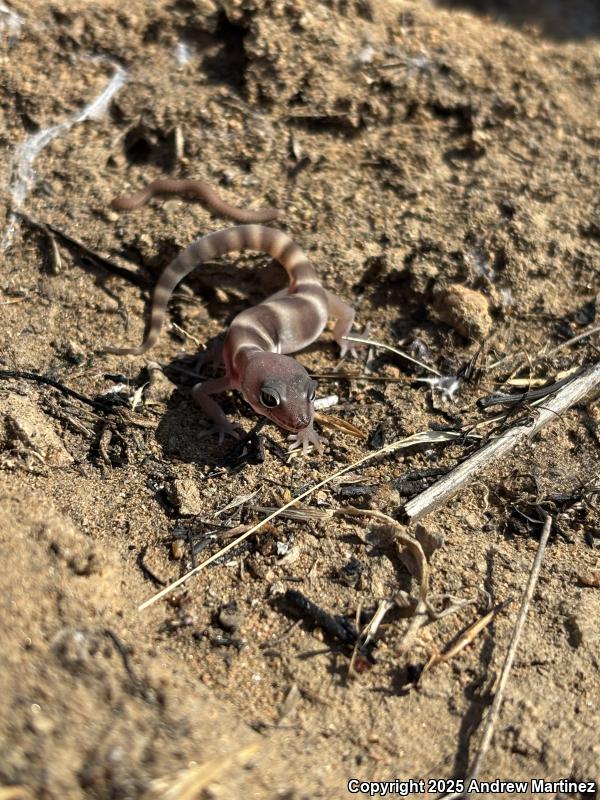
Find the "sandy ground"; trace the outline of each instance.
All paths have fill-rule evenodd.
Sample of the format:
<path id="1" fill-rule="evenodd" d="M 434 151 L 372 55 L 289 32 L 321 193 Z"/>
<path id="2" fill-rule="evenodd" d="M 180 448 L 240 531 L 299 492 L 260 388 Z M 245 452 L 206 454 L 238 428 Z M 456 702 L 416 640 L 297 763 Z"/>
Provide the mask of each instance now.
<path id="1" fill-rule="evenodd" d="M 379 456 L 315 493 L 293 518 L 283 515 L 180 588 L 140 613 L 138 605 L 231 540 L 231 530 L 255 521 L 322 478 L 395 440 L 426 430 L 471 431 L 483 438 L 539 412 L 527 406 L 481 410 L 475 401 L 494 392 L 538 388 L 598 359 L 598 333 L 558 346 L 599 326 L 600 208 L 598 204 L 600 24 L 595 3 L 530 3 L 497 5 L 469 3 L 376 0 L 272 0 L 68 3 L 15 0 L 0 9 L 3 262 L 0 284 L 0 531 L 4 564 L 0 573 L 0 798 L 344 798 L 348 780 L 463 779 L 473 763 L 547 511 L 554 519 L 551 538 L 481 779 L 600 781 L 599 701 L 600 406 L 592 401 L 572 409 L 471 483 L 417 529 L 400 529 L 423 543 L 429 556 L 431 608 L 459 608 L 414 630 L 419 578 L 391 523 L 341 512 L 353 507 L 403 520 L 404 503 L 481 446 L 481 439 L 460 437 Z M 328 442 L 324 453 L 288 458 L 284 433 L 268 424 L 244 455 L 216 442 L 190 398 L 195 353 L 223 333 L 234 314 L 283 285 L 282 271 L 257 254 L 207 263 L 176 292 L 163 338 L 146 358 L 101 355 L 103 345 L 141 342 L 151 288 L 160 269 L 195 237 L 225 225 L 196 203 L 171 198 L 123 215 L 110 209 L 110 198 L 164 175 L 207 179 L 232 203 L 283 208 L 281 227 L 306 249 L 325 285 L 357 307 L 357 331 L 401 349 L 448 378 L 444 393 L 427 370 L 381 350 L 341 364 L 329 332 L 298 358 L 320 380 L 319 395 L 340 398 L 320 427 Z M 372 650 L 350 667 L 352 647 L 294 610 L 295 591 L 327 611 L 352 635 L 385 599 L 393 602 Z M 512 598 L 465 650 L 425 671 L 424 665 L 490 609 Z M 249 432 L 259 420 L 239 396 L 223 399 L 227 412 Z M 597 796 L 553 789 L 543 795 L 529 787 L 522 796 Z"/>

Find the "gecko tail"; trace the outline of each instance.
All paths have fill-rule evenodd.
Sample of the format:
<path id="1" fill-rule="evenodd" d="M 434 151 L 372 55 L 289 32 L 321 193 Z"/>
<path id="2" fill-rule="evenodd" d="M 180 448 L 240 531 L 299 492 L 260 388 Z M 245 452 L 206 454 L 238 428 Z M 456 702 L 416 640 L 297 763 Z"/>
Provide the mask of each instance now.
<path id="1" fill-rule="evenodd" d="M 113 349 L 106 351 L 123 355 L 141 355 L 151 348 L 157 340 L 163 325 L 169 300 L 177 285 L 203 262 L 229 253 L 249 250 L 267 253 L 277 260 L 284 267 L 290 280 L 290 291 L 303 284 L 306 292 L 308 286 L 320 287 L 320 283 L 308 259 L 299 246 L 282 231 L 256 224 L 249 224 L 216 231 L 194 241 L 173 260 L 162 274 L 154 290 L 150 322 L 147 335 L 140 347 Z"/>
<path id="2" fill-rule="evenodd" d="M 197 199 L 208 209 L 216 215 L 225 217 L 241 223 L 262 223 L 272 221 L 280 218 L 284 215 L 281 210 L 274 208 L 263 208 L 257 209 L 239 208 L 228 203 L 207 183 L 201 180 L 183 179 L 169 179 L 165 178 L 153 181 L 143 189 L 130 195 L 114 197 L 111 203 L 112 208 L 126 211 L 135 209 L 147 203 L 155 196 L 174 195 L 189 195 Z"/>

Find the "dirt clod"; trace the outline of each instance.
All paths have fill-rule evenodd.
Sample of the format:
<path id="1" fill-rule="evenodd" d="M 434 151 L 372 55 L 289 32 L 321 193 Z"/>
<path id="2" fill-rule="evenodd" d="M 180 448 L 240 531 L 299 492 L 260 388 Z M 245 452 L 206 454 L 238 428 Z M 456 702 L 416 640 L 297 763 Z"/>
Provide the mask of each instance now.
<path id="1" fill-rule="evenodd" d="M 463 338 L 480 340 L 485 339 L 489 334 L 493 324 L 489 309 L 489 303 L 486 297 L 479 292 L 459 284 L 453 284 L 435 296 L 435 309 L 440 320 L 454 328 Z"/>
<path id="2" fill-rule="evenodd" d="M 188 478 L 176 478 L 174 481 L 170 490 L 170 498 L 175 505 L 182 516 L 191 516 L 201 514 L 204 508 L 199 487 L 195 480 Z"/>

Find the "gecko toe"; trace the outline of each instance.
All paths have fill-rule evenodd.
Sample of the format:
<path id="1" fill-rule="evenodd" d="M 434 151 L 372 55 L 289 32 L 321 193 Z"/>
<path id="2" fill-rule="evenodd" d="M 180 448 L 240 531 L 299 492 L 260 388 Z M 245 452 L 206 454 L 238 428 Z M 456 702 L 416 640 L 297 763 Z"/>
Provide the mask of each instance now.
<path id="1" fill-rule="evenodd" d="M 311 444 L 320 454 L 323 450 L 323 442 L 311 426 L 310 426 L 288 436 L 288 440 L 290 443 L 290 451 L 292 451 L 302 447 L 303 455 L 307 455 Z"/>

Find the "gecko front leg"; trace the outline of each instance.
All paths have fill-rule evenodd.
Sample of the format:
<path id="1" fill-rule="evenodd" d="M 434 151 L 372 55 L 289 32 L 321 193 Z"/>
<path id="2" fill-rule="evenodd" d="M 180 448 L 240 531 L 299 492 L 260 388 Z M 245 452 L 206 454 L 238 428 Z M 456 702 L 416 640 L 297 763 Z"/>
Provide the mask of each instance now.
<path id="1" fill-rule="evenodd" d="M 232 387 L 230 377 L 226 375 L 225 376 L 208 380 L 195 385 L 192 390 L 192 397 L 195 404 L 213 421 L 214 426 L 208 433 L 216 432 L 219 437 L 219 443 L 223 442 L 225 435 L 230 435 L 237 439 L 242 431 L 241 427 L 233 423 L 231 423 L 217 402 L 208 395 L 229 391 Z"/>

